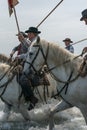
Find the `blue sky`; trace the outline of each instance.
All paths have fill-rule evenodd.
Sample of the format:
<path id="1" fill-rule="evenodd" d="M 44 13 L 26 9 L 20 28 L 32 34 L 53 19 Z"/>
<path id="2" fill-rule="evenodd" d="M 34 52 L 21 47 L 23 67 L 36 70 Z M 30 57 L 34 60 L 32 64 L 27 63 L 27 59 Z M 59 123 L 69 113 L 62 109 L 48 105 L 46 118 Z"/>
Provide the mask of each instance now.
<path id="1" fill-rule="evenodd" d="M 61 4 L 40 26 L 38 29 L 41 31 L 41 38 L 45 39 L 49 41 L 55 42 L 64 47 L 64 43 L 61 41 L 67 37 L 70 37 L 73 42 L 76 42 L 85 38 L 87 38 L 87 26 L 84 24 L 85 23 L 80 21 L 81 13 L 81 11 L 87 8 L 87 0 L 64 0 Z M 58 4 L 59 0 L 19 0 L 19 4 L 15 7 L 17 15 L 19 26 L 21 31 L 25 31 L 27 29 L 31 26 L 37 26 L 54 7 Z M 14 16 L 14 14 L 13 13 L 11 17 L 9 17 L 7 0 L 1 0 L 0 3 L 0 43 L 1 47 L 0 48 L 0 53 L 5 53 L 3 54 L 9 55 L 13 47 L 19 44 L 19 42 L 16 35 L 15 37 L 15 35 L 17 32 L 17 28 Z M 84 42 L 74 45 L 75 51 L 75 53 L 80 54 L 84 46 L 87 46 L 87 41 L 84 41 Z"/>

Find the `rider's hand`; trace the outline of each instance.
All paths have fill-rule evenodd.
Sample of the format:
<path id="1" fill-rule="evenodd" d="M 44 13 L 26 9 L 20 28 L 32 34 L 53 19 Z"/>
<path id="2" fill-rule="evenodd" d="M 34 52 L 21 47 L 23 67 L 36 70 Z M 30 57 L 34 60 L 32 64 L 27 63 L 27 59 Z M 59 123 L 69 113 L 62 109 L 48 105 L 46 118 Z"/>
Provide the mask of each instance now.
<path id="1" fill-rule="evenodd" d="M 19 41 L 23 42 L 22 41 L 24 40 L 24 37 L 22 33 L 19 33 L 18 36 Z"/>
<path id="2" fill-rule="evenodd" d="M 18 61 L 19 59 L 19 57 L 17 55 L 15 58 L 15 61 Z"/>

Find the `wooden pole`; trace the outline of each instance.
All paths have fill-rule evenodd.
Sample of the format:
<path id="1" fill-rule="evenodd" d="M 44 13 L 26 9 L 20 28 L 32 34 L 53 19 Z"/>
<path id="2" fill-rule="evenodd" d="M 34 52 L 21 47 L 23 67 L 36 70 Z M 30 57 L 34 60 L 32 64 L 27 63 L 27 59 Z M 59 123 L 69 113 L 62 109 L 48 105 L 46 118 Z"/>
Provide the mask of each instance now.
<path id="1" fill-rule="evenodd" d="M 87 38 L 80 40 L 72 44 L 73 45 L 75 45 L 76 44 L 84 41 L 87 40 Z"/>
<path id="2" fill-rule="evenodd" d="M 14 14 L 16 22 L 18 33 L 20 32 L 18 21 L 16 13 L 15 7 L 13 7 Z"/>
<path id="3" fill-rule="evenodd" d="M 37 28 L 47 19 L 49 15 L 51 15 L 52 12 L 64 1 L 62 0 L 51 10 L 53 11 L 50 11 L 48 15 L 36 26 Z"/>
<path id="4" fill-rule="evenodd" d="M 73 45 L 75 45 L 76 44 L 84 41 L 87 40 L 87 38 L 80 40 L 74 43 L 67 46 L 67 47 Z M 66 47 L 65 46 L 65 48 L 66 48 Z"/>

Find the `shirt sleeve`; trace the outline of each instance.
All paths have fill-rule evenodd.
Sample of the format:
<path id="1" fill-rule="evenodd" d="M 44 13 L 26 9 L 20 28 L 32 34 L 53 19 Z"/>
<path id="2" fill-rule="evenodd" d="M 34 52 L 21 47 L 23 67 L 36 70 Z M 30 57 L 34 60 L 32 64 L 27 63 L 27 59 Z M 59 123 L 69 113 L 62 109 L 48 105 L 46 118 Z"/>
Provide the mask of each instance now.
<path id="1" fill-rule="evenodd" d="M 14 52 L 18 51 L 18 47 L 19 49 L 20 43 L 19 45 L 13 48 L 12 51 L 14 51 Z"/>
<path id="2" fill-rule="evenodd" d="M 73 46 L 70 46 L 70 50 L 68 50 L 72 53 L 74 53 L 74 49 Z"/>
<path id="3" fill-rule="evenodd" d="M 20 59 L 26 59 L 27 55 L 27 53 L 23 54 L 16 56 Z"/>

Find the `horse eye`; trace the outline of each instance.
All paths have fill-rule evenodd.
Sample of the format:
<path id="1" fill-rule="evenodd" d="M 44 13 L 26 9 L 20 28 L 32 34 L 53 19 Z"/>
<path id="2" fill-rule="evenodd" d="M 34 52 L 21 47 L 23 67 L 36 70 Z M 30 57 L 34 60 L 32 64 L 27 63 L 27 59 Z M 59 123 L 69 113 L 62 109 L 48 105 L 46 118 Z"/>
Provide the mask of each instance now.
<path id="1" fill-rule="evenodd" d="M 32 56 L 33 54 L 33 52 L 30 52 L 29 55 Z"/>

